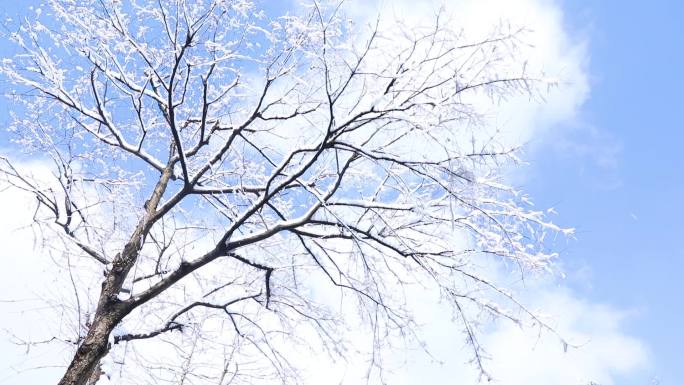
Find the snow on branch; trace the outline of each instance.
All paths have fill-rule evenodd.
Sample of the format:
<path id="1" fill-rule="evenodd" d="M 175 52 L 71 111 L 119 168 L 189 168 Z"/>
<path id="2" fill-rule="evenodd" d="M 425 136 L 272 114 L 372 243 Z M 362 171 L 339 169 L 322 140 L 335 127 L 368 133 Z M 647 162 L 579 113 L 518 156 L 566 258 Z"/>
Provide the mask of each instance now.
<path id="1" fill-rule="evenodd" d="M 548 235 L 573 233 L 550 222 L 542 211 L 534 211 L 522 193 L 507 185 L 503 171 L 518 164 L 517 147 L 498 142 L 487 126 L 483 107 L 521 93 L 536 97 L 545 80 L 529 72 L 518 48 L 526 31 L 497 28 L 489 36 L 469 38 L 439 13 L 433 24 L 405 27 L 382 15 L 371 26 L 357 25 L 346 17 L 344 3 L 312 3 L 302 15 L 272 16 L 248 0 L 158 1 L 52 0 L 42 17 L 25 21 L 11 37 L 21 52 L 1 62 L 0 74 L 15 87 L 9 94 L 16 106 L 10 129 L 17 144 L 55 164 L 51 181 L 18 172 L 17 161 L 3 158 L 0 173 L 6 182 L 34 195 L 39 203 L 35 223 L 55 229 L 65 242 L 64 255 L 83 255 L 100 264 L 94 277 L 90 268 L 74 272 L 101 282 L 101 291 L 77 311 L 88 314 L 88 325 L 78 325 L 80 343 L 61 384 L 83 384 L 108 353 L 122 363 L 121 378 L 153 375 L 146 368 L 158 366 L 150 352 L 168 342 L 181 354 L 169 358 L 154 381 L 173 383 L 190 374 L 207 383 L 225 378 L 231 369 L 236 382 L 263 375 L 291 384 L 297 377 L 287 354 L 293 343 L 322 347 L 333 355 L 344 355 L 345 326 L 360 322 L 374 335 L 417 337 L 420 333 L 405 293 L 423 289 L 446 300 L 456 312 L 479 369 L 485 374 L 484 349 L 479 343 L 477 325 L 482 314 L 549 327 L 480 268 L 495 261 L 523 274 L 551 270 L 556 254 L 548 248 Z M 141 347 L 134 357 L 126 354 L 128 345 Z M 378 352 L 387 345 L 375 341 Z"/>

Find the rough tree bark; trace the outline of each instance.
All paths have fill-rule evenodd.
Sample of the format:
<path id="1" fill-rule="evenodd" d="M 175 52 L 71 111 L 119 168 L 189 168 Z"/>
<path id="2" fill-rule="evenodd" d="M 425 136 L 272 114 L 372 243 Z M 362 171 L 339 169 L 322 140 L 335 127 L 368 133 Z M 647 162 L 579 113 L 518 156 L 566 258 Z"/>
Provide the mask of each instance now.
<path id="1" fill-rule="evenodd" d="M 116 255 L 109 270 L 106 274 L 99 297 L 97 308 L 87 334 L 79 346 L 59 385 L 84 385 L 91 378 L 101 359 L 106 356 L 110 348 L 110 336 L 115 328 L 125 316 L 142 303 L 137 301 L 122 301 L 118 297 L 124 283 L 131 269 L 135 264 L 142 246 L 151 228 L 159 217 L 156 210 L 172 176 L 174 163 L 171 163 L 164 169 L 158 182 L 146 203 L 146 215 L 142 218 L 122 251 Z"/>

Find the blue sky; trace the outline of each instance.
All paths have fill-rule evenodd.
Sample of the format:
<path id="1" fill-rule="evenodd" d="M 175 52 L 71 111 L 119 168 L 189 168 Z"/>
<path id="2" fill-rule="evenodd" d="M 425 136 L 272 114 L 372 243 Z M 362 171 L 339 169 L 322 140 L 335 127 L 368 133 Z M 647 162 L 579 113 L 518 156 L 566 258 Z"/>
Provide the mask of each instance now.
<path id="1" fill-rule="evenodd" d="M 577 241 L 571 242 L 563 254 L 568 274 L 568 283 L 583 297 L 633 311 L 626 324 L 626 329 L 648 343 L 652 353 L 652 374 L 658 376 L 664 385 L 679 383 L 684 375 L 681 365 L 681 347 L 684 342 L 682 299 L 684 284 L 681 275 L 684 268 L 683 224 L 684 164 L 681 149 L 684 125 L 680 119 L 684 103 L 681 93 L 684 83 L 679 73 L 684 66 L 684 23 L 680 20 L 684 10 L 682 2 L 668 1 L 634 2 L 632 1 L 564 1 L 563 8 L 569 30 L 588 38 L 590 62 L 588 68 L 591 91 L 577 118 L 534 153 L 531 160 L 533 170 L 525 186 L 541 207 L 552 205 L 557 207 L 563 222 L 577 228 Z M 622 384 L 645 384 L 648 378 L 624 378 Z"/>
<path id="2" fill-rule="evenodd" d="M 666 0 L 643 2 L 568 0 L 558 3 L 550 1 L 562 12 L 565 32 L 570 39 L 586 45 L 584 68 L 591 91 L 570 119 L 565 119 L 531 140 L 525 159 L 531 163 L 524 169 L 520 184 L 540 208 L 556 207 L 559 223 L 577 228 L 577 239 L 562 245 L 562 264 L 567 276 L 561 285 L 568 287 L 574 297 L 590 303 L 606 305 L 625 314 L 620 326 L 622 332 L 643 342 L 649 353 L 649 363 L 646 368 L 627 374 L 614 374 L 614 383 L 626 385 L 648 385 L 655 376 L 664 384 L 678 384 L 684 373 L 681 364 L 681 347 L 684 343 L 682 296 L 684 292 L 684 244 L 680 239 L 684 234 L 684 203 L 684 161 L 680 152 L 684 137 L 680 114 L 684 109 L 684 81 L 679 73 L 684 67 L 684 24 L 680 18 L 684 13 L 684 3 Z M 13 15 L 24 12 L 33 1 L 11 2 L 5 1 L 0 4 L 0 15 Z M 0 52 L 7 52 L 7 45 L 0 41 Z M 6 114 L 5 106 L 0 104 L 0 114 Z"/>

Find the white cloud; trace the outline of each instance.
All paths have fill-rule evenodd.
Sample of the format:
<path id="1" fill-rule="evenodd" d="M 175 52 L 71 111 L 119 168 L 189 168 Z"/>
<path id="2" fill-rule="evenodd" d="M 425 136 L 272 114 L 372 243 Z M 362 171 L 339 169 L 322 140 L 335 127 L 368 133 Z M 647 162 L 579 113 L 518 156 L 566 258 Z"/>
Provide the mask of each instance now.
<path id="1" fill-rule="evenodd" d="M 647 345 L 625 332 L 625 323 L 634 314 L 608 306 L 579 299 L 568 290 L 545 284 L 535 287 L 535 292 L 527 302 L 531 308 L 540 308 L 550 315 L 544 318 L 571 345 L 566 350 L 559 338 L 552 333 L 529 325 L 521 328 L 509 322 L 500 321 L 481 335 L 480 341 L 486 348 L 489 357 L 483 362 L 494 384 L 517 385 L 587 385 L 591 381 L 604 385 L 618 384 L 620 378 L 639 375 L 643 378 L 650 365 L 650 357 Z M 451 319 L 445 307 L 422 292 L 416 321 L 425 326 L 420 334 L 430 355 L 415 346 L 410 349 L 401 350 L 382 358 L 385 369 L 382 376 L 385 383 L 396 385 L 441 384 L 477 384 L 481 375 L 470 362 L 473 353 L 466 345 L 461 325 Z M 307 384 L 357 384 L 367 375 L 369 360 L 362 354 L 352 354 L 343 362 L 331 363 L 318 359 L 316 365 L 310 365 L 306 372 Z M 377 380 L 377 370 L 370 378 Z"/>
<path id="2" fill-rule="evenodd" d="M 487 113 L 492 127 L 501 130 L 498 140 L 510 145 L 534 143 L 541 137 L 562 122 L 566 123 L 574 118 L 580 106 L 588 97 L 589 85 L 585 68 L 588 60 L 587 42 L 565 31 L 562 10 L 557 2 L 549 0 L 459 0 L 444 1 L 434 0 L 400 0 L 370 1 L 352 0 L 346 9 L 356 18 L 366 18 L 367 22 L 373 21 L 378 11 L 387 19 L 397 18 L 405 25 L 418 24 L 431 25 L 441 5 L 455 28 L 462 28 L 467 41 L 477 42 L 489 37 L 493 30 L 500 26 L 514 30 L 523 28 L 527 31 L 521 35 L 523 44 L 518 58 L 526 60 L 527 73 L 531 76 L 543 75 L 545 79 L 557 81 L 557 85 L 541 92 L 542 100 L 531 100 L 527 94 L 511 98 L 494 105 L 488 100 L 482 101 L 489 106 Z"/>
<path id="3" fill-rule="evenodd" d="M 5 189 L 0 195 L 0 210 L 3 214 L 0 224 L 0 242 L 2 249 L 0 256 L 3 266 L 0 272 L 0 360 L 0 383 L 4 385 L 34 383 L 53 383 L 63 369 L 52 367 L 61 361 L 54 358 L 60 356 L 61 345 L 48 343 L 28 344 L 24 343 L 47 341 L 52 337 L 50 331 L 60 326 L 60 320 L 53 317 L 60 312 L 50 308 L 55 302 L 55 298 L 50 291 L 54 289 L 55 278 L 48 249 L 35 242 L 34 229 L 30 226 L 33 213 L 36 207 L 34 198 L 15 189 Z M 39 163 L 31 163 L 31 169 L 36 173 L 43 174 L 47 170 Z M 4 189 L 7 185 L 1 184 L 0 188 Z"/>
<path id="4" fill-rule="evenodd" d="M 532 330 L 521 330 L 508 325 L 502 326 L 487 336 L 486 342 L 492 355 L 492 372 L 503 383 L 513 385 L 527 385 L 546 384 L 569 385 L 586 384 L 592 381 L 605 385 L 614 385 L 620 376 L 632 375 L 649 366 L 649 356 L 648 349 L 642 341 L 628 335 L 624 330 L 623 324 L 629 314 L 611 307 L 580 300 L 566 290 L 557 289 L 545 292 L 535 299 L 535 303 L 549 314 L 553 314 L 554 326 L 570 343 L 578 346 L 568 348 L 566 352 L 560 342 L 551 336 L 538 335 Z"/>

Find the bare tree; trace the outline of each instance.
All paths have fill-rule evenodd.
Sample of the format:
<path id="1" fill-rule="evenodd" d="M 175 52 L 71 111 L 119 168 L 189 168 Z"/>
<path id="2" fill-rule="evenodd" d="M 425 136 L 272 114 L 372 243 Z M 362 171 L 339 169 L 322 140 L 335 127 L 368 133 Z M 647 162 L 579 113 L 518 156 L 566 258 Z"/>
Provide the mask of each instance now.
<path id="1" fill-rule="evenodd" d="M 504 288 L 487 278 L 478 267 L 493 259 L 510 263 L 522 273 L 549 268 L 554 255 L 543 247 L 545 233 L 567 233 L 527 207 L 527 197 L 502 182 L 499 171 L 516 163 L 516 150 L 496 141 L 482 121 L 477 107 L 484 98 L 496 101 L 519 92 L 534 95 L 536 87 L 547 83 L 527 73 L 518 49 L 523 31 L 500 27 L 483 39 L 471 40 L 437 13 L 433 24 L 409 29 L 381 17 L 372 25 L 357 25 L 344 16 L 343 5 L 311 3 L 299 16 L 272 17 L 248 0 L 81 0 L 48 0 L 49 7 L 10 34 L 21 53 L 1 63 L 0 73 L 14 85 L 12 127 L 17 143 L 41 160 L 50 159 L 55 178 L 32 177 L 16 159 L 1 158 L 4 181 L 36 196 L 35 223 L 46 237 L 58 236 L 64 243 L 53 243 L 70 278 L 74 301 L 61 314 L 72 326 L 55 339 L 75 349 L 60 385 L 95 383 L 103 375 L 136 373 L 135 383 L 238 383 L 275 378 L 283 384 L 297 378 L 287 350 L 300 343 L 319 345 L 334 355 L 345 355 L 346 328 L 362 323 L 372 334 L 371 367 L 376 366 L 389 335 L 414 336 L 417 329 L 405 291 L 417 286 L 441 295 L 457 315 L 480 371 L 484 353 L 477 339 L 476 322 L 483 313 L 519 322 L 524 318 L 539 321 Z"/>

